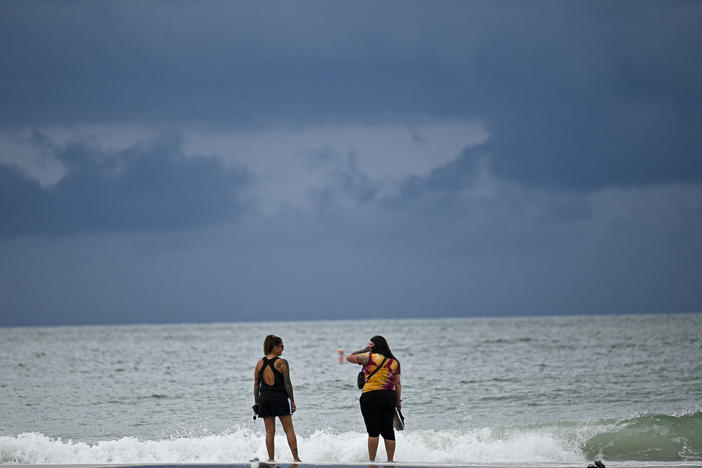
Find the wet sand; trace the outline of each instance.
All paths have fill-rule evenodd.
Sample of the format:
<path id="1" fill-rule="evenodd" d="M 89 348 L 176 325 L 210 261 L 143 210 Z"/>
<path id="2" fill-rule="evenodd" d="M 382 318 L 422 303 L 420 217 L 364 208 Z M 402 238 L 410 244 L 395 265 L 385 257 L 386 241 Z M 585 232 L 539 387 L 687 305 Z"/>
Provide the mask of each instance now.
<path id="1" fill-rule="evenodd" d="M 231 464 L 223 463 L 219 464 L 215 463 L 208 464 L 178 463 L 166 464 L 162 463 L 144 464 L 38 464 L 28 465 L 6 464 L 0 466 L 5 467 L 42 468 L 295 468 L 299 467 L 303 468 L 357 468 L 361 467 L 376 468 L 439 468 L 443 467 L 462 468 L 586 468 L 587 464 L 562 465 L 558 464 L 526 464 L 522 465 L 518 463 L 500 464 L 467 464 L 463 465 L 453 464 L 412 463 L 404 462 L 395 463 L 383 462 L 375 462 L 336 464 L 301 463 L 299 464 L 286 462 L 276 463 L 253 461 L 252 462 Z M 631 462 L 621 463 L 611 462 L 606 464 L 608 468 L 635 468 L 639 466 L 643 468 L 670 468 L 671 465 L 658 465 L 646 463 L 637 466 Z M 683 463 L 675 464 L 675 468 L 702 468 L 702 463 Z"/>

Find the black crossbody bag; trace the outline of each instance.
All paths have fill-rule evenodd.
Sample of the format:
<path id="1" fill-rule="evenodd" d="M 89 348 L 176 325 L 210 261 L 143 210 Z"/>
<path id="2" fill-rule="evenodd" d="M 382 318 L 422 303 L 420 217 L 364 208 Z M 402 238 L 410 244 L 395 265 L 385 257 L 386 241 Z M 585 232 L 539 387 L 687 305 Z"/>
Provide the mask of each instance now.
<path id="1" fill-rule="evenodd" d="M 388 358 L 386 357 L 385 357 L 381 364 L 366 378 L 363 372 L 364 371 L 360 371 L 357 377 L 357 385 L 359 389 L 362 389 L 366 382 L 384 365 Z"/>

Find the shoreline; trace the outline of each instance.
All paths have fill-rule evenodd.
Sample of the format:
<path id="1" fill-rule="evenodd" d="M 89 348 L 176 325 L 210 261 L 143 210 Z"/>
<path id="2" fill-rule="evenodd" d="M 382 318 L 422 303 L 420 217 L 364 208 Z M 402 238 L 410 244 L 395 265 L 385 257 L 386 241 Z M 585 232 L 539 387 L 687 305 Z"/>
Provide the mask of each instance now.
<path id="1" fill-rule="evenodd" d="M 442 464 L 401 462 L 397 463 L 381 462 L 333 463 L 304 463 L 251 461 L 239 463 L 142 463 L 120 464 L 0 464 L 1 467 L 54 468 L 296 468 L 302 466 L 312 468 L 356 468 L 360 467 L 379 468 L 494 468 L 586 468 L 590 463 L 578 464 L 562 464 L 554 463 L 530 464 L 510 463 L 488 464 Z M 687 462 L 672 462 L 668 463 L 654 462 L 607 462 L 606 467 L 613 468 L 702 468 L 702 462 L 695 463 Z"/>

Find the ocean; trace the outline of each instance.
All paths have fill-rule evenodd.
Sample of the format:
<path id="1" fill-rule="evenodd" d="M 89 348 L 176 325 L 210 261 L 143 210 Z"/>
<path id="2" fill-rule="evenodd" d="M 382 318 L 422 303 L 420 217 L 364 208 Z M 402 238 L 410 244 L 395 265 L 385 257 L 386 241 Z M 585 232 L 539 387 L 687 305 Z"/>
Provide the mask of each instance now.
<path id="1" fill-rule="evenodd" d="M 252 419 L 253 371 L 267 333 L 283 337 L 298 409 L 293 418 L 302 460 L 313 463 L 362 463 L 367 460 L 366 436 L 358 401 L 360 393 L 355 384 L 359 366 L 339 361 L 338 349 L 348 353 L 363 347 L 372 335 L 384 335 L 402 366 L 404 431 L 397 433 L 396 462 L 455 465 L 583 466 L 597 458 L 615 466 L 657 466 L 702 465 L 702 314 L 640 315 L 371 320 L 23 328 L 0 328 L 0 464 L 233 463 L 266 458 L 263 421 Z M 283 463 L 292 460 L 279 423 L 276 438 L 277 459 Z"/>

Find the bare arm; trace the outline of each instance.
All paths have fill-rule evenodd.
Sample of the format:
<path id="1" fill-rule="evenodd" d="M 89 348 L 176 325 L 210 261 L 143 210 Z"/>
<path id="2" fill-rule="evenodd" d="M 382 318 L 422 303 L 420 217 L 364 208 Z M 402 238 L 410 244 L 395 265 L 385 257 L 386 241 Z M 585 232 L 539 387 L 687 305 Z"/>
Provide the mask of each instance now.
<path id="1" fill-rule="evenodd" d="M 295 402 L 294 400 L 293 389 L 290 377 L 289 366 L 287 360 L 279 359 L 280 366 L 276 366 L 283 375 L 285 388 L 291 403 L 292 412 L 295 412 L 296 408 Z"/>
<path id="2" fill-rule="evenodd" d="M 401 405 L 402 399 L 402 394 L 401 375 L 396 373 L 395 378 L 395 388 L 397 400 L 397 402 L 396 406 L 400 409 L 402 408 L 402 403 Z"/>
<path id="3" fill-rule="evenodd" d="M 354 352 L 346 356 L 346 360 L 349 362 L 359 364 L 366 364 L 369 360 L 369 356 L 363 355 L 370 352 L 372 348 L 369 348 L 368 346 L 360 350 Z"/>
<path id="4" fill-rule="evenodd" d="M 254 373 L 254 398 L 256 403 L 258 403 L 260 389 L 259 374 L 262 363 L 262 359 L 261 361 L 260 359 L 256 366 Z"/>
<path id="5" fill-rule="evenodd" d="M 362 349 L 351 353 L 351 355 L 354 355 L 366 353 L 370 351 L 370 348 L 368 347 L 366 347 Z"/>
<path id="6" fill-rule="evenodd" d="M 347 355 L 346 358 L 347 361 L 353 363 L 359 364 L 361 365 L 366 364 L 370 361 L 369 360 L 370 355 L 365 353 L 361 354 L 353 353 L 354 354 Z"/>

